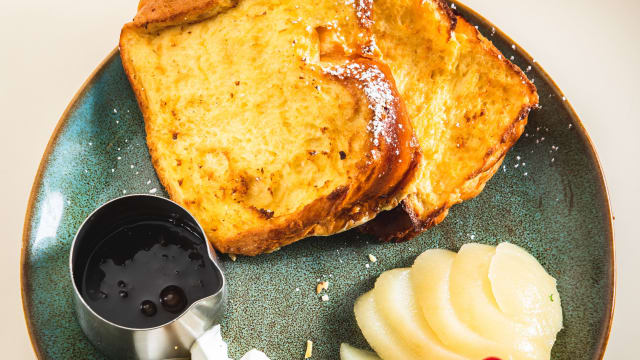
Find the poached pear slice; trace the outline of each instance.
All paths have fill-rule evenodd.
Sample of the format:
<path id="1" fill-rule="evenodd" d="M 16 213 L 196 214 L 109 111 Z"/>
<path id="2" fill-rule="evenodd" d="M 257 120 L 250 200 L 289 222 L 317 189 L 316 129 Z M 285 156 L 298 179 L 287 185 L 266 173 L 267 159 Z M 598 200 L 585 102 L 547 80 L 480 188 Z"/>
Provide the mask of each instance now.
<path id="1" fill-rule="evenodd" d="M 471 243 L 462 246 L 452 264 L 450 276 L 450 291 L 451 301 L 459 319 L 476 332 L 493 341 L 502 343 L 512 348 L 516 358 L 533 359 L 548 359 L 550 354 L 546 352 L 547 348 L 545 339 L 540 338 L 526 325 L 515 321 L 505 315 L 498 306 L 494 298 L 488 275 L 491 261 L 496 251 L 494 246 Z"/>
<path id="2" fill-rule="evenodd" d="M 416 301 L 410 278 L 410 268 L 403 268 L 386 271 L 377 279 L 373 292 L 377 309 L 383 319 L 389 326 L 390 330 L 418 355 L 423 359 L 444 360 L 465 360 L 465 358 L 447 349 L 430 327 Z"/>
<path id="3" fill-rule="evenodd" d="M 484 359 L 488 357 L 497 357 L 505 360 L 514 358 L 514 349 L 506 347 L 499 342 L 487 339 L 471 329 L 468 325 L 461 321 L 452 304 L 449 286 L 450 272 L 457 253 L 441 249 L 432 249 L 426 251 L 417 258 L 411 270 L 411 279 L 417 302 L 423 313 L 426 320 L 438 337 L 449 349 L 453 349 L 460 354 L 471 359 Z"/>
<path id="4" fill-rule="evenodd" d="M 387 360 L 419 360 L 423 358 L 404 345 L 401 339 L 399 339 L 380 315 L 377 308 L 373 292 L 369 291 L 358 298 L 355 304 L 354 309 L 356 320 L 365 338 L 369 344 L 382 359 Z"/>
<path id="5" fill-rule="evenodd" d="M 537 336 L 547 336 L 551 347 L 555 341 L 556 335 L 562 328 L 562 313 L 561 302 L 556 285 L 556 280 L 548 274 L 538 261 L 524 249 L 509 243 L 501 243 L 497 247 L 489 268 L 488 277 L 495 300 L 501 311 L 508 317 L 518 322 L 526 324 Z"/>

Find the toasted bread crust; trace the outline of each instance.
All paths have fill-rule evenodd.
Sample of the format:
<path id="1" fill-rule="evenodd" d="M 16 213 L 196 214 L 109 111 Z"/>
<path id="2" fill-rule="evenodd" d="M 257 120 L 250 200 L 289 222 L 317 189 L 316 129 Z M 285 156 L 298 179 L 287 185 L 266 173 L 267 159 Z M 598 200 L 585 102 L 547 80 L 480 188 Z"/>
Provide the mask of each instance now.
<path id="1" fill-rule="evenodd" d="M 448 20 L 450 28 L 450 32 L 456 31 L 455 30 L 457 25 L 458 17 L 451 8 L 445 0 L 435 0 L 434 2 L 438 7 L 439 10 Z"/>
<path id="2" fill-rule="evenodd" d="M 373 141 L 370 150 L 376 152 L 377 156 L 371 156 L 359 166 L 358 175 L 349 183 L 334 189 L 329 195 L 316 199 L 297 212 L 280 216 L 264 217 L 264 222 L 230 237 L 217 241 L 215 233 L 207 233 L 217 250 L 226 253 L 253 255 L 271 251 L 305 237 L 313 235 L 328 235 L 354 227 L 374 217 L 378 212 L 395 207 L 406 194 L 408 186 L 414 177 L 420 155 L 404 105 L 399 95 L 389 69 L 386 65 L 378 61 L 356 56 L 348 61 L 358 71 L 339 73 L 327 70 L 324 75 L 342 83 L 350 91 L 369 103 L 369 108 L 375 108 L 374 99 L 363 96 L 369 80 L 358 75 L 364 71 L 372 71 L 381 74 L 377 80 L 391 91 L 391 98 L 384 104 L 384 108 L 372 122 L 372 127 L 378 130 L 377 145 Z M 135 21 L 124 26 L 120 38 L 120 47 L 123 66 L 137 99 L 144 118 L 147 134 L 153 133 L 149 102 L 127 46 L 127 38 L 138 32 L 147 32 L 152 28 L 158 30 L 164 26 L 181 25 L 181 20 L 188 24 L 202 14 L 211 14 L 213 1 L 187 2 L 176 1 L 173 8 L 167 7 L 161 16 L 149 15 L 154 2 L 142 4 Z M 165 177 L 156 144 L 148 141 L 151 158 L 160 180 L 171 197 L 178 198 L 179 190 L 174 183 Z M 195 11 L 194 4 L 204 4 Z M 193 15 L 184 17 L 185 11 Z M 214 3 L 214 11 L 219 11 Z"/>
<path id="3" fill-rule="evenodd" d="M 519 77 L 529 93 L 531 101 L 523 105 L 520 111 L 503 133 L 499 143 L 489 149 L 484 156 L 484 163 L 468 175 L 465 181 L 459 188 L 460 196 L 458 200 L 452 203 L 444 202 L 428 213 L 419 215 L 415 209 L 420 208 L 418 199 L 410 195 L 394 210 L 382 212 L 375 219 L 358 228 L 363 232 L 371 234 L 386 242 L 400 242 L 409 240 L 431 227 L 442 222 L 453 205 L 477 196 L 484 188 L 487 181 L 491 179 L 502 163 L 507 153 L 516 142 L 524 131 L 530 111 L 538 106 L 538 97 L 536 87 L 526 76 L 521 69 L 505 58 L 497 48 L 462 17 L 458 17 L 456 31 L 473 36 L 487 53 L 507 65 L 510 70 Z"/>
<path id="4" fill-rule="evenodd" d="M 238 0 L 141 0 L 138 7 L 138 11 L 133 21 L 135 26 L 151 32 L 156 31 L 166 27 L 191 23 L 204 20 L 214 16 L 236 5 Z"/>

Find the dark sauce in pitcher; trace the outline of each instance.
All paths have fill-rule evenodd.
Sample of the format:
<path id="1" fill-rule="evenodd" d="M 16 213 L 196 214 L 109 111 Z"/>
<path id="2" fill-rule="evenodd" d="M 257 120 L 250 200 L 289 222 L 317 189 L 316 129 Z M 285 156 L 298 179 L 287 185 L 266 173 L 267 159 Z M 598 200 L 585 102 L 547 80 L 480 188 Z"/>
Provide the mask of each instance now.
<path id="1" fill-rule="evenodd" d="M 220 273 L 209 258 L 205 241 L 187 226 L 178 224 L 172 219 L 167 220 L 151 219 L 123 225 L 110 232 L 90 255 L 82 277 L 81 293 L 86 302 L 98 315 L 118 325 L 134 328 L 147 328 L 161 325 L 174 319 L 181 314 L 194 302 L 217 292 L 221 285 Z"/>

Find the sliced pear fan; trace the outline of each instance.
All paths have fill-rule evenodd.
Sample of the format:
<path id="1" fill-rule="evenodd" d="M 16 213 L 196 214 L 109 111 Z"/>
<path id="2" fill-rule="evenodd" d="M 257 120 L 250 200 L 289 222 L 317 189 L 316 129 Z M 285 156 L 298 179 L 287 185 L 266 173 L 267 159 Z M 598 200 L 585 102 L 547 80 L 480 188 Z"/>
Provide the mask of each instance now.
<path id="1" fill-rule="evenodd" d="M 356 319 L 363 334 L 373 349 L 383 360 L 449 360 L 482 359 L 494 357 L 506 360 L 548 360 L 557 334 L 562 327 L 562 311 L 555 281 L 533 257 L 520 247 L 505 242 L 496 247 L 471 243 L 463 246 L 458 253 L 440 249 L 427 250 L 418 257 L 412 267 L 386 271 L 377 279 L 374 289 L 360 297 L 355 304 Z M 375 355 L 343 344 L 341 351 L 341 360 L 377 359 Z"/>

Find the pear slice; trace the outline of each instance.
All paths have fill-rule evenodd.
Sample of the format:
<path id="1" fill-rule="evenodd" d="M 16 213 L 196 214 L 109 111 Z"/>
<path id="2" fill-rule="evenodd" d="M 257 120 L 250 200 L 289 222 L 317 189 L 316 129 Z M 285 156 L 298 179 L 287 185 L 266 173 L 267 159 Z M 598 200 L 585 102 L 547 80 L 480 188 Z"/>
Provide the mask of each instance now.
<path id="1" fill-rule="evenodd" d="M 556 286 L 556 280 L 548 274 L 535 258 L 522 248 L 509 243 L 502 243 L 497 247 L 488 270 L 488 277 L 495 300 L 501 311 L 508 317 L 518 322 L 527 324 L 536 335 L 548 337 L 550 347 L 554 343 L 557 333 L 562 329 L 562 311 L 560 299 Z"/>
<path id="2" fill-rule="evenodd" d="M 422 358 L 405 346 L 401 340 L 391 330 L 379 313 L 376 305 L 374 296 L 371 290 L 357 299 L 354 308 L 356 320 L 365 338 L 371 346 L 382 359 L 387 360 L 420 360 Z"/>
<path id="3" fill-rule="evenodd" d="M 368 351 L 359 349 L 352 346 L 346 343 L 342 343 L 340 347 L 340 360 L 381 360 L 375 353 Z"/>
<path id="4" fill-rule="evenodd" d="M 450 276 L 450 294 L 453 307 L 460 320 L 466 324 L 477 333 L 481 334 L 486 338 L 510 346 L 517 358 L 548 359 L 550 355 L 546 353 L 545 339 L 533 338 L 536 334 L 524 324 L 515 321 L 505 315 L 498 306 L 494 298 L 488 276 L 490 263 L 496 251 L 495 247 L 486 245 L 471 243 L 462 246 L 452 264 Z M 505 269 L 508 274 L 511 270 Z"/>
<path id="5" fill-rule="evenodd" d="M 454 252 L 441 249 L 433 249 L 426 251 L 417 258 L 411 270 L 411 280 L 416 296 L 417 301 L 428 323 L 439 338 L 448 348 L 453 349 L 462 355 L 472 359 L 483 359 L 489 357 L 497 357 L 503 359 L 513 359 L 513 349 L 506 347 L 495 341 L 489 340 L 474 331 L 460 320 L 452 305 L 449 284 L 450 272 L 456 256 Z M 475 299 L 466 299 L 472 301 Z"/>
<path id="6" fill-rule="evenodd" d="M 395 333 L 397 337 L 403 339 L 405 344 L 423 359 L 444 360 L 465 360 L 465 358 L 447 349 L 430 327 L 426 320 L 416 301 L 410 278 L 410 268 L 404 268 L 387 271 L 381 274 L 377 280 L 373 292 L 377 309 L 384 321 L 388 324 L 391 331 Z"/>

